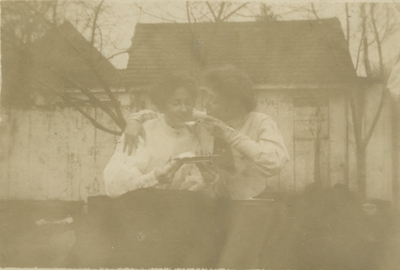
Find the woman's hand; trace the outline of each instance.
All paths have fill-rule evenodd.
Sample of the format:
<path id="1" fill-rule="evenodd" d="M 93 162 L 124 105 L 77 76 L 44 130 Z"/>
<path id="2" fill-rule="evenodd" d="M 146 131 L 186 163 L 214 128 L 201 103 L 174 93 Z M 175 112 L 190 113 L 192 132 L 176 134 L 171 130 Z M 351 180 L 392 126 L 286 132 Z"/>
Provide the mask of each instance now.
<path id="1" fill-rule="evenodd" d="M 124 132 L 124 142 L 123 151 L 124 153 L 127 149 L 128 155 L 132 154 L 134 148 L 138 145 L 139 141 L 139 137 L 143 131 L 143 127 L 141 122 L 133 119 L 133 120 L 127 122 L 127 125 Z"/>
<path id="2" fill-rule="evenodd" d="M 156 178 L 161 184 L 165 184 L 170 183 L 173 178 L 175 174 L 180 168 L 183 164 L 183 163 L 173 159 L 172 161 L 171 159 L 161 168 L 156 169 L 154 173 Z"/>
<path id="3" fill-rule="evenodd" d="M 209 116 L 204 116 L 199 121 L 214 137 L 217 137 L 225 140 L 227 132 L 230 132 L 228 131 L 233 129 L 230 127 L 222 121 L 216 118 Z"/>
<path id="4" fill-rule="evenodd" d="M 219 168 L 215 166 L 210 164 L 200 163 L 201 164 L 196 164 L 196 165 L 198 168 L 204 179 L 204 182 L 208 184 L 210 184 L 222 178 L 222 177 L 226 177 L 230 174 L 224 170 L 220 169 Z"/>

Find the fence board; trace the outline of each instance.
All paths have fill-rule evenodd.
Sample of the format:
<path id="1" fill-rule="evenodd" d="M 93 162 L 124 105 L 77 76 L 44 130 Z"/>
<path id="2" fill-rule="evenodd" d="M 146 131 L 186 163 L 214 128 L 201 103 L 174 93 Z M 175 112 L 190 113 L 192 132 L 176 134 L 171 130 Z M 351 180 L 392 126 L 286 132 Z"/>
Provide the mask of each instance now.
<path id="1" fill-rule="evenodd" d="M 314 182 L 314 140 L 295 140 L 295 154 L 296 152 L 295 161 L 295 192 L 299 192 L 303 191 L 306 186 Z"/>
<path id="2" fill-rule="evenodd" d="M 295 167 L 296 191 L 302 191 L 305 186 L 317 181 L 323 185 L 329 182 L 329 175 L 325 171 L 329 165 L 329 148 L 327 145 L 326 141 L 329 135 L 328 120 L 328 109 L 324 100 L 317 104 L 311 103 L 303 97 L 303 98 L 294 101 L 294 132 L 295 154 Z M 317 167 L 321 170 L 319 175 L 315 175 Z M 317 147 L 317 141 L 319 145 L 319 150 Z"/>
<path id="3" fill-rule="evenodd" d="M 33 180 L 29 176 L 29 127 L 29 115 L 25 110 L 13 111 L 11 125 L 12 147 L 10 153 L 10 172 L 9 195 L 9 199 L 30 199 L 32 195 L 29 181 Z"/>
<path id="4" fill-rule="evenodd" d="M 320 156 L 319 161 L 320 171 L 321 185 L 324 187 L 329 187 L 330 185 L 330 169 L 331 165 L 330 154 L 330 143 L 328 139 L 321 139 L 320 142 Z"/>
<path id="5" fill-rule="evenodd" d="M 47 150 L 49 123 L 49 119 L 48 112 L 43 110 L 37 110 L 34 114 L 30 114 L 30 127 L 29 140 L 30 140 L 28 152 L 29 152 L 29 158 L 30 186 L 32 194 L 32 199 L 42 200 L 47 198 L 48 188 L 47 177 L 47 162 L 54 157 L 48 156 Z M 30 112 L 26 112 L 27 114 Z"/>
<path id="6" fill-rule="evenodd" d="M 357 156 L 357 150 L 355 137 L 354 130 L 354 125 L 352 116 L 352 112 L 350 104 L 348 104 L 347 124 L 348 128 L 347 137 L 347 157 L 348 179 L 348 185 L 350 190 L 355 191 L 357 190 L 357 159 L 356 154 Z"/>
<path id="7" fill-rule="evenodd" d="M 84 147 L 81 140 L 82 128 L 82 115 L 73 108 L 69 108 L 69 114 L 72 120 L 68 122 L 68 152 L 67 163 L 68 161 L 67 170 L 67 178 L 69 189 L 68 196 L 70 200 L 79 200 L 81 199 L 79 190 L 82 179 L 82 166 L 81 147 Z"/>
<path id="8" fill-rule="evenodd" d="M 347 146 L 347 105 L 346 100 L 344 96 L 335 96 L 330 96 L 329 103 L 329 140 L 330 146 L 329 150 L 330 154 L 330 181 L 332 186 L 336 184 L 348 184 L 347 173 L 347 153 L 348 155 Z"/>
<path id="9" fill-rule="evenodd" d="M 104 169 L 111 157 L 115 149 L 114 139 L 114 135 L 101 131 L 95 130 L 94 160 L 95 168 L 96 175 L 94 181 L 99 186 L 98 193 L 101 194 L 105 194 L 105 185 L 103 177 L 103 173 Z M 114 123 L 102 110 L 96 109 L 96 119 L 103 119 L 102 123 L 104 123 L 107 127 L 111 127 L 115 130 L 116 128 Z"/>
<path id="10" fill-rule="evenodd" d="M 56 108 L 51 117 L 51 125 L 49 131 L 49 141 L 50 143 L 48 165 L 49 163 L 48 178 L 49 191 L 48 196 L 49 199 L 68 200 L 68 191 L 69 187 L 67 178 L 68 150 L 69 147 L 68 142 L 68 121 L 70 121 L 70 116 L 67 108 Z"/>
<path id="11" fill-rule="evenodd" d="M 367 169 L 366 173 L 367 177 L 367 196 L 370 198 L 392 200 L 392 195 L 391 189 L 392 185 L 392 159 L 391 152 L 392 154 L 391 131 L 391 119 L 390 100 L 386 98 L 385 105 L 370 141 L 367 147 Z M 370 89 L 373 91 L 369 91 L 366 106 L 366 119 L 365 123 L 368 128 L 371 126 L 371 123 L 380 99 L 381 92 L 374 89 Z"/>
<path id="12" fill-rule="evenodd" d="M 97 186 L 93 186 L 94 178 L 95 174 L 94 153 L 94 147 L 95 143 L 94 138 L 94 129 L 95 129 L 92 125 L 86 118 L 82 117 L 81 148 L 81 153 L 80 151 L 81 159 L 81 165 L 83 169 L 81 176 L 82 179 L 80 183 L 80 196 L 83 200 L 87 200 L 87 196 L 94 196 L 98 194 L 96 187 Z M 94 109 L 86 106 L 85 110 L 92 115 L 94 115 L 93 113 Z"/>

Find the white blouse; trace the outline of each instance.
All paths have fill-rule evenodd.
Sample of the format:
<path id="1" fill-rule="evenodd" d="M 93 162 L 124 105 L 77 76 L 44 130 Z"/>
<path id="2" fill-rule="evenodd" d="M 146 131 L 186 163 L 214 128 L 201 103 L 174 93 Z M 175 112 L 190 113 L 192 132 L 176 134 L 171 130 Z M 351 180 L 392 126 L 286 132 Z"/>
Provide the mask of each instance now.
<path id="1" fill-rule="evenodd" d="M 277 126 L 273 120 L 265 114 L 255 112 L 251 112 L 243 118 L 226 124 L 234 128 L 225 131 L 225 139 L 232 148 L 232 152 L 237 174 L 229 179 L 224 185 L 232 199 L 247 199 L 259 195 L 266 187 L 266 178 L 276 175 L 282 170 L 289 160 L 289 155 L 284 143 L 284 141 Z"/>
<path id="2" fill-rule="evenodd" d="M 186 127 L 174 128 L 167 125 L 163 116 L 150 120 L 143 124 L 144 136 L 130 157 L 123 149 L 124 134 L 121 137 L 115 151 L 104 171 L 104 178 L 107 195 L 112 196 L 116 196 L 121 195 L 129 191 L 141 188 L 152 187 L 164 189 L 180 189 L 197 190 L 204 186 L 203 178 L 195 165 L 191 164 L 184 164 L 178 171 L 170 184 L 160 184 L 154 174 L 155 169 L 164 166 L 169 159 L 176 157 L 183 153 L 188 152 L 195 154 L 200 154 L 201 150 L 200 143 L 197 134 Z"/>

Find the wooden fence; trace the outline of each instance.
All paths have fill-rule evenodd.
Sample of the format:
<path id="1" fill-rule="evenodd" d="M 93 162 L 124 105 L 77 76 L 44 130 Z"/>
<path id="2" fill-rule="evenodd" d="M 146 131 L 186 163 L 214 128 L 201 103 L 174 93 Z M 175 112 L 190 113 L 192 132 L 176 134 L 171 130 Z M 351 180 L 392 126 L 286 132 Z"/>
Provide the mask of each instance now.
<path id="1" fill-rule="evenodd" d="M 104 194 L 103 171 L 116 146 L 118 137 L 109 134 L 94 128 L 89 121 L 73 108 L 55 106 L 53 110 L 37 108 L 28 111 L 17 109 L 12 110 L 10 117 L 0 128 L 0 199 L 27 199 L 44 200 L 48 199 L 69 200 L 85 200 L 92 195 Z M 330 94 L 315 100 L 297 98 L 293 91 L 263 90 L 258 95 L 259 102 L 257 110 L 266 113 L 276 121 L 283 136 L 292 160 L 279 175 L 268 180 L 269 188 L 291 192 L 302 191 L 305 186 L 315 181 L 321 181 L 322 185 L 331 186 L 337 183 L 347 184 L 352 190 L 357 190 L 356 175 L 356 160 L 355 143 L 348 101 L 344 94 Z M 390 103 L 388 99 L 367 150 L 367 197 L 389 200 L 393 199 L 394 189 L 394 170 L 398 170 L 392 160 L 393 136 Z M 379 92 L 371 90 L 368 95 L 367 113 L 364 118 L 365 124 L 369 126 L 377 105 Z M 93 115 L 112 128 L 113 124 L 101 110 L 87 107 Z M 125 114 L 130 114 L 125 107 Z"/>

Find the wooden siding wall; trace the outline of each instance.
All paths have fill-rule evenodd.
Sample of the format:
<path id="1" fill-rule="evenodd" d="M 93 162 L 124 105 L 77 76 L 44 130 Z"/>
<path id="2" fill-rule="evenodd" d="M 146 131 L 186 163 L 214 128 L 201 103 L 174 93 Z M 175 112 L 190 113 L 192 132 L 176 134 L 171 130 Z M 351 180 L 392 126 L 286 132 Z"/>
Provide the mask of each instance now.
<path id="1" fill-rule="evenodd" d="M 117 137 L 94 128 L 91 123 L 73 108 L 68 107 L 64 108 L 56 107 L 53 111 L 37 109 L 29 111 L 13 110 L 10 119 L 10 126 L 2 126 L 2 137 L 0 158 L 0 199 L 27 199 L 44 200 L 48 199 L 69 200 L 86 200 L 87 196 L 93 195 L 104 194 L 104 186 L 102 172 L 113 152 L 117 142 Z M 86 108 L 86 111 L 92 114 L 110 127 L 114 126 L 105 113 L 98 109 Z"/>
<path id="2" fill-rule="evenodd" d="M 116 145 L 118 137 L 97 130 L 75 109 L 58 107 L 51 111 L 37 108 L 30 111 L 12 110 L 8 125 L 3 124 L 0 129 L 0 199 L 33 199 L 86 200 L 88 196 L 104 194 L 104 187 L 102 172 Z M 347 100 L 344 95 L 334 94 L 311 98 L 295 95 L 295 91 L 262 90 L 258 94 L 259 103 L 257 110 L 267 114 L 275 120 L 286 143 L 291 159 L 280 175 L 268 179 L 268 184 L 272 189 L 290 192 L 300 192 L 309 184 L 319 180 L 323 186 L 332 186 L 337 183 L 348 184 L 352 190 L 356 190 L 356 172 L 355 143 L 352 128 L 352 122 Z M 368 197 L 392 201 L 392 162 L 391 149 L 392 145 L 391 112 L 388 100 L 381 116 L 368 148 L 367 171 Z M 373 113 L 376 109 L 378 91 L 370 91 L 371 102 L 367 103 L 367 111 Z M 102 111 L 91 108 L 85 108 L 111 127 L 112 123 Z M 371 121 L 371 115 L 366 115 L 364 124 L 369 125 Z M 125 107 L 125 114 L 129 113 Z"/>
<path id="3" fill-rule="evenodd" d="M 270 185 L 277 189 L 293 192 L 298 192 L 303 190 L 308 185 L 316 181 L 320 181 L 323 186 L 332 186 L 337 183 L 347 184 L 347 102 L 343 95 L 321 96 L 296 95 L 291 91 L 270 91 L 267 92 L 263 91 L 258 94 L 258 98 L 259 102 L 257 110 L 267 114 L 275 120 L 283 137 L 291 158 L 290 162 L 278 176 L 269 179 Z M 319 176 L 315 175 L 318 171 L 319 166 Z"/>

